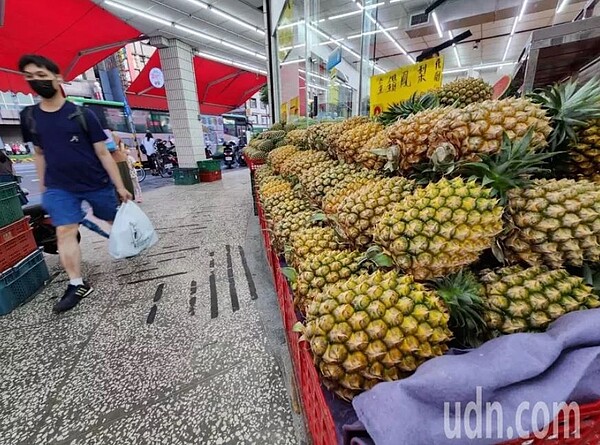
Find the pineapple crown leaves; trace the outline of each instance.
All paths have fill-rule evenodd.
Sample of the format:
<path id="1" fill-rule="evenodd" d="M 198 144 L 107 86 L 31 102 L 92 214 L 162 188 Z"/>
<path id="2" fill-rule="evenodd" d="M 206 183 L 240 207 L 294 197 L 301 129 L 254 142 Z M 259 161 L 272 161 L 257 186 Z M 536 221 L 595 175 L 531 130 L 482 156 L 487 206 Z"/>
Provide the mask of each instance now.
<path id="1" fill-rule="evenodd" d="M 434 93 L 424 93 L 426 94 L 413 93 L 413 95 L 408 99 L 402 102 L 392 104 L 389 108 L 376 118 L 376 121 L 381 123 L 386 126 L 395 122 L 399 119 L 404 119 L 412 115 L 425 110 L 440 107 L 440 102 L 438 96 Z"/>
<path id="2" fill-rule="evenodd" d="M 540 90 L 528 96 L 532 101 L 541 105 L 545 108 L 552 121 L 554 129 L 550 137 L 551 147 L 555 150 L 566 141 L 574 143 L 577 139 L 576 131 L 578 127 L 584 126 L 588 120 L 600 118 L 600 78 L 594 77 L 581 86 L 577 81 L 571 80 L 561 84 L 557 84 L 544 90 Z"/>
<path id="3" fill-rule="evenodd" d="M 391 257 L 384 252 L 380 246 L 374 245 L 367 249 L 365 253 L 359 261 L 359 266 L 363 266 L 364 264 L 368 263 L 377 268 L 390 268 L 394 266 L 393 261 Z"/>
<path id="4" fill-rule="evenodd" d="M 282 267 L 281 269 L 282 273 L 291 283 L 295 283 L 297 281 L 298 275 L 297 270 L 292 267 L 287 266 L 289 267 Z"/>
<path id="5" fill-rule="evenodd" d="M 596 295 L 600 295 L 600 271 L 597 267 L 593 267 L 586 263 L 583 266 L 583 276 L 585 283 L 591 287 Z"/>
<path id="6" fill-rule="evenodd" d="M 462 270 L 455 274 L 435 280 L 433 284 L 438 294 L 445 302 L 450 312 L 450 326 L 458 342 L 467 347 L 478 347 L 488 332 L 488 328 L 483 316 L 485 308 L 484 303 L 481 297 L 484 292 L 484 287 L 470 270 Z"/>
<path id="7" fill-rule="evenodd" d="M 547 160 L 558 154 L 551 152 L 535 152 L 531 145 L 534 129 L 530 128 L 523 138 L 513 141 L 504 132 L 500 151 L 492 155 L 481 155 L 481 161 L 464 163 L 459 167 L 461 172 L 471 175 L 471 179 L 479 179 L 483 186 L 490 186 L 492 190 L 492 196 L 499 196 L 502 204 L 506 203 L 508 190 L 523 187 L 529 184 L 531 179 L 548 171 L 545 167 Z"/>

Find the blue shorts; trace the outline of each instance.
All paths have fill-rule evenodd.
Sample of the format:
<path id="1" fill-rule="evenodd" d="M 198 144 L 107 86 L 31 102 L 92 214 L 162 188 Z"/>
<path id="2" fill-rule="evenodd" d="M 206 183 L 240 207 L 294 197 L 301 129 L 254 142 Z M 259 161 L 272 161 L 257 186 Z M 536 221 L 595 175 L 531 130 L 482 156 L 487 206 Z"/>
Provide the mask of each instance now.
<path id="1" fill-rule="evenodd" d="M 73 192 L 57 189 L 48 189 L 44 192 L 42 200 L 42 206 L 49 214 L 53 224 L 56 227 L 75 224 L 79 224 L 85 218 L 85 213 L 82 209 L 82 202 L 85 201 L 92 207 L 94 216 L 102 220 L 110 222 L 114 220 L 119 205 L 114 187 L 111 185 L 107 187 L 99 190 L 84 192 Z"/>

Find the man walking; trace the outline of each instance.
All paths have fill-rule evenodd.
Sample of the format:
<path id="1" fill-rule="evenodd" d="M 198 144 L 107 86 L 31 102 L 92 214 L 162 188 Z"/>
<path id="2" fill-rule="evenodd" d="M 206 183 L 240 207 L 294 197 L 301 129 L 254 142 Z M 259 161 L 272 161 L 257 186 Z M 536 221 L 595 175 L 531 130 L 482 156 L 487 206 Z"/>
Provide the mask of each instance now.
<path id="1" fill-rule="evenodd" d="M 105 144 L 106 136 L 96 116 L 89 110 L 68 102 L 63 96 L 60 85 L 63 80 L 58 66 L 52 61 L 40 55 L 24 55 L 19 62 L 19 71 L 23 73 L 30 86 L 42 99 L 40 104 L 21 111 L 21 125 L 24 141 L 33 143 L 35 150 L 35 163 L 43 195 L 42 203 L 57 229 L 58 246 L 61 263 L 68 275 L 70 282 L 63 296 L 54 306 L 54 312 L 64 312 L 76 306 L 80 300 L 93 292 L 93 288 L 83 280 L 81 270 L 81 254 L 78 238 L 79 224 L 85 216 L 81 206 L 83 201 L 89 202 L 95 216 L 110 223 L 114 220 L 118 204 L 115 191 L 123 202 L 132 198 L 131 194 L 125 189 L 117 167 Z"/>

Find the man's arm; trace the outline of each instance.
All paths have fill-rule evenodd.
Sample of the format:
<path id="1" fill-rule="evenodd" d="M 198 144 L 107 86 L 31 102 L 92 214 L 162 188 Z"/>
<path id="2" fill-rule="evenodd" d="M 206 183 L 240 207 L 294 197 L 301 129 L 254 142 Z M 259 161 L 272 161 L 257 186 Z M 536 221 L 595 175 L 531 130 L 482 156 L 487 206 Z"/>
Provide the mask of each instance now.
<path id="1" fill-rule="evenodd" d="M 132 195 L 125 188 L 117 166 L 109 151 L 108 151 L 104 142 L 97 142 L 93 144 L 96 155 L 102 164 L 116 188 L 117 192 L 124 203 L 132 198 Z"/>
<path id="2" fill-rule="evenodd" d="M 42 193 L 46 190 L 45 183 L 45 172 L 46 166 L 44 154 L 43 150 L 39 146 L 34 146 L 34 160 L 38 178 L 39 180 L 39 188 Z"/>

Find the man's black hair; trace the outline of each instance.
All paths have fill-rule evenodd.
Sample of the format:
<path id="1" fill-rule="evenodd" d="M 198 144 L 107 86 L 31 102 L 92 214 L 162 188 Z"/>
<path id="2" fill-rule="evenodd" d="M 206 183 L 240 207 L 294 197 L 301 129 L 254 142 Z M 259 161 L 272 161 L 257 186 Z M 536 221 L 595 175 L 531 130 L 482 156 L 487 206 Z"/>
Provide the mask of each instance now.
<path id="1" fill-rule="evenodd" d="M 51 72 L 56 75 L 60 74 L 60 69 L 56 63 L 49 59 L 43 56 L 39 55 L 32 54 L 28 54 L 22 56 L 19 60 L 18 65 L 19 71 L 23 72 L 26 65 L 33 64 L 36 66 L 48 69 Z"/>

